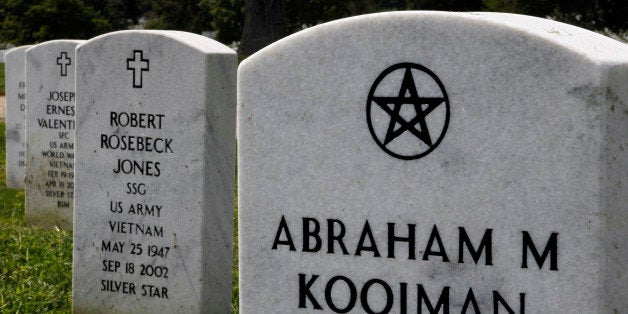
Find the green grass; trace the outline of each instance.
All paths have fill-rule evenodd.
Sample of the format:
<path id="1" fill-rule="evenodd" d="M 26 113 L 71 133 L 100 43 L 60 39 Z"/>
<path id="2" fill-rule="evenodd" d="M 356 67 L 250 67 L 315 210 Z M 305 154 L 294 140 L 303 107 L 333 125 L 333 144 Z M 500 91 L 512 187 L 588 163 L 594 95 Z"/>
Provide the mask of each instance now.
<path id="1" fill-rule="evenodd" d="M 37 228 L 29 228 L 24 225 L 24 190 L 6 188 L 5 180 L 5 122 L 0 122 L 0 184 L 0 313 L 28 313 L 54 311 L 59 312 L 69 312 L 71 308 L 71 274 L 72 252 L 72 233 L 59 230 L 44 230 Z"/>
<path id="2" fill-rule="evenodd" d="M 10 189 L 6 187 L 5 172 L 5 123 L 0 120 L 0 313 L 27 313 L 54 312 L 69 313 L 71 309 L 72 245 L 72 232 L 57 230 L 45 230 L 24 226 L 24 189 Z M 237 203 L 234 218 L 234 255 L 232 301 L 232 313 L 239 313 L 238 290 L 238 278 Z"/>

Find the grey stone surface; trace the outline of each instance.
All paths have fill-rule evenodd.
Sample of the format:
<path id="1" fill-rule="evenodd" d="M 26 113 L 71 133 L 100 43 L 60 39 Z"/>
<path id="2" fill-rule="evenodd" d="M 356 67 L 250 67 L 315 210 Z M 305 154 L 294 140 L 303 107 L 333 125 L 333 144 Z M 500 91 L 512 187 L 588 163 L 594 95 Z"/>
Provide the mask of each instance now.
<path id="1" fill-rule="evenodd" d="M 73 312 L 184 313 L 229 313 L 231 304 L 235 155 L 236 73 L 237 57 L 234 51 L 213 40 L 194 34 L 170 31 L 122 31 L 99 36 L 78 47 L 77 100 L 76 192 L 74 229 Z"/>
<path id="2" fill-rule="evenodd" d="M 49 228 L 57 227 L 64 229 L 72 229 L 73 189 L 73 170 L 75 114 L 74 72 L 75 68 L 74 49 L 82 41 L 74 40 L 55 40 L 42 43 L 27 49 L 25 53 L 26 65 L 26 105 L 25 122 L 26 146 L 25 209 L 25 220 L 28 225 Z"/>
<path id="3" fill-rule="evenodd" d="M 419 309 L 455 312 L 480 312 L 549 313 L 622 313 L 628 311 L 627 261 L 628 211 L 627 177 L 628 47 L 609 38 L 562 23 L 519 15 L 480 13 L 397 12 L 355 17 L 313 27 L 273 44 L 242 62 L 238 75 L 238 150 L 240 298 L 241 313 L 368 312 L 415 312 Z"/>
<path id="4" fill-rule="evenodd" d="M 11 49 L 5 53 L 5 84 L 6 106 L 6 127 L 5 131 L 6 137 L 6 186 L 12 188 L 24 188 L 25 170 L 25 133 L 24 135 L 25 118 L 24 113 L 26 104 L 25 71 L 25 50 L 32 46 L 28 45 Z"/>

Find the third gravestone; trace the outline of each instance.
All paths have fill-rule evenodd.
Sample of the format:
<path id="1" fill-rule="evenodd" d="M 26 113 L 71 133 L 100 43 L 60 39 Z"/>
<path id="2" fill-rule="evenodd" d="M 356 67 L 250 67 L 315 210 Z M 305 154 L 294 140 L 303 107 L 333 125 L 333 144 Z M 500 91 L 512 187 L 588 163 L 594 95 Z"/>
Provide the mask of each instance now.
<path id="1" fill-rule="evenodd" d="M 5 53 L 5 78 L 6 100 L 6 186 L 12 188 L 24 188 L 25 170 L 25 136 L 24 132 L 25 120 L 26 95 L 25 78 L 25 51 L 32 46 L 22 46 L 11 49 Z"/>
<path id="2" fill-rule="evenodd" d="M 235 84 L 237 57 L 234 51 L 219 43 L 199 35 L 170 31 L 123 31 L 96 37 L 77 48 L 77 82 L 76 189 L 74 231 L 73 312 L 114 312 L 229 313 L 231 302 L 235 151 Z"/>
<path id="3" fill-rule="evenodd" d="M 73 197 L 73 180 L 75 113 L 74 73 L 75 69 L 74 48 L 83 41 L 73 40 L 55 40 L 36 45 L 26 50 L 26 155 L 25 202 L 25 220 L 29 225 L 48 228 L 57 227 L 64 229 L 72 229 Z"/>
<path id="4" fill-rule="evenodd" d="M 315 311 L 364 313 L 614 313 L 628 311 L 626 270 L 628 266 L 627 236 L 628 104 L 628 47 L 624 44 L 585 30 L 549 20 L 517 15 L 482 13 L 399 12 L 360 16 L 317 26 L 275 43 L 244 61 L 239 68 L 238 85 L 240 280 L 241 313 L 310 313 Z"/>

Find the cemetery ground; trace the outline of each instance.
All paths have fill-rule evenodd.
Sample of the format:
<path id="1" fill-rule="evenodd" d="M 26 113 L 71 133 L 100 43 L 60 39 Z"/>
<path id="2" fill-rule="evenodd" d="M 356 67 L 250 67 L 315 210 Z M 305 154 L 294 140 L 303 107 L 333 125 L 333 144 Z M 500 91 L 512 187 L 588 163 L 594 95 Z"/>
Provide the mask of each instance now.
<path id="1" fill-rule="evenodd" d="M 24 189 L 7 189 L 5 181 L 5 122 L 0 120 L 0 280 L 0 313 L 67 312 L 71 312 L 72 254 L 72 232 L 57 229 L 49 230 L 27 227 L 24 222 Z M 238 313 L 238 274 L 237 209 L 234 216 L 235 231 L 234 239 L 233 289 L 232 294 L 232 313 Z"/>

